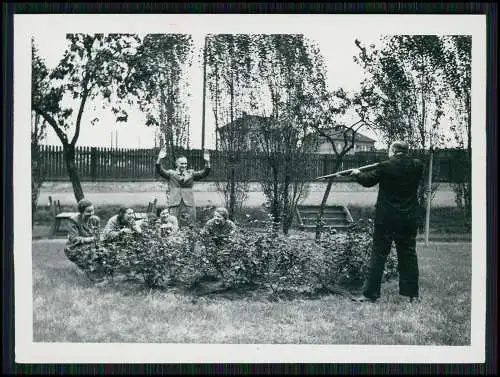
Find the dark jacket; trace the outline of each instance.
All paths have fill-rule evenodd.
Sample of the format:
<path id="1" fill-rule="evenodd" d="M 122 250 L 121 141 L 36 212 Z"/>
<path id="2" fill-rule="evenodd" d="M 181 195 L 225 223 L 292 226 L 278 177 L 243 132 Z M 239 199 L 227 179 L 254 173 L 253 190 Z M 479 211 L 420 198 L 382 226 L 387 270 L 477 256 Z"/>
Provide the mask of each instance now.
<path id="1" fill-rule="evenodd" d="M 379 184 L 379 188 L 376 206 L 376 211 L 375 222 L 379 224 L 390 222 L 404 222 L 405 224 L 412 225 L 416 224 L 419 206 L 417 194 L 419 185 L 423 174 L 423 163 L 419 160 L 404 154 L 400 154 L 380 163 L 378 167 L 371 171 L 361 173 L 355 177 L 355 180 L 365 187 L 370 187 Z"/>
<path id="2" fill-rule="evenodd" d="M 168 180 L 170 184 L 170 194 L 168 204 L 168 206 L 176 206 L 180 204 L 182 199 L 186 206 L 194 206 L 193 188 L 194 182 L 207 176 L 211 170 L 207 165 L 201 171 L 196 171 L 191 169 L 185 170 L 182 176 L 178 170 L 164 170 L 158 162 L 156 165 L 156 170 L 160 176 Z"/>

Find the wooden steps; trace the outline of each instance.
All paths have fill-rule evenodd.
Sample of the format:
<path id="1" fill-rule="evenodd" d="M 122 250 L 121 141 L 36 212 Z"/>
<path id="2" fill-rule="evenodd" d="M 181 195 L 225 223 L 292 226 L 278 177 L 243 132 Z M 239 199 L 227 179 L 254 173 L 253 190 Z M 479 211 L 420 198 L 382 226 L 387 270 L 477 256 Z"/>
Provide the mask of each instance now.
<path id="1" fill-rule="evenodd" d="M 346 229 L 353 221 L 352 217 L 346 206 L 340 205 L 334 206 L 325 206 L 322 218 L 325 228 L 332 228 L 338 230 Z M 304 205 L 298 205 L 296 211 L 299 229 L 314 231 L 316 228 L 316 222 L 318 214 L 319 214 L 320 206 Z"/>

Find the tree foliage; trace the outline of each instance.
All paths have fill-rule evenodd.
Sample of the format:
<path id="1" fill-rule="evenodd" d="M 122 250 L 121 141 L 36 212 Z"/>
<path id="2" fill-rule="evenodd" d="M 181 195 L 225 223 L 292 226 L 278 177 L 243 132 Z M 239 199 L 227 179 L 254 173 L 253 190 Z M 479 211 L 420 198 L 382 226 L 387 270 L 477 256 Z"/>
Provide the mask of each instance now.
<path id="1" fill-rule="evenodd" d="M 135 50 L 139 40 L 136 35 L 120 34 L 67 34 L 66 38 L 68 45 L 61 60 L 54 69 L 49 69 L 39 55 L 34 40 L 32 44 L 32 110 L 43 118 L 52 128 L 62 143 L 65 162 L 69 177 L 72 183 L 75 197 L 77 201 L 84 197 L 75 161 L 75 147 L 79 137 L 82 124 L 82 116 L 90 101 L 100 96 L 109 104 L 118 121 L 127 121 L 127 114 L 121 106 L 123 100 L 127 98 L 129 92 L 126 86 L 130 72 L 128 62 L 129 58 L 135 54 Z M 76 118 L 72 112 L 76 109 Z M 98 122 L 95 118 L 92 123 Z"/>
<path id="2" fill-rule="evenodd" d="M 146 114 L 146 124 L 159 127 L 173 164 L 175 149 L 187 145 L 190 119 L 186 101 L 189 91 L 189 85 L 188 68 L 192 65 L 193 45 L 191 36 L 183 34 L 148 34 L 143 39 L 130 63 L 132 73 L 128 80 L 128 90 L 137 97 L 140 109 Z"/>
<path id="3" fill-rule="evenodd" d="M 263 116 L 262 120 L 258 125 L 259 132 L 253 133 L 260 150 L 266 155 L 268 169 L 261 182 L 265 194 L 268 200 L 269 209 L 276 223 L 281 223 L 283 232 L 287 234 L 296 212 L 297 205 L 306 195 L 308 188 L 306 173 L 310 168 L 310 153 L 317 149 L 317 139 L 310 137 L 314 132 L 305 120 L 310 116 L 311 109 L 303 104 L 305 98 L 309 98 L 311 103 L 322 98 L 326 94 L 325 69 L 323 59 L 317 47 L 302 35 L 259 35 L 255 36 L 258 56 L 256 93 L 252 98 L 252 108 Z"/>
<path id="4" fill-rule="evenodd" d="M 247 149 L 246 142 L 247 130 L 244 124 L 237 124 L 237 119 L 241 120 L 249 109 L 250 90 L 253 78 L 251 74 L 255 58 L 254 49 L 251 36 L 246 34 L 237 35 L 229 34 L 207 35 L 205 51 L 207 68 L 207 80 L 215 121 L 217 137 L 216 145 L 218 149 L 227 155 L 229 163 L 224 167 L 226 180 L 217 182 L 218 189 L 223 192 L 226 204 L 232 219 L 237 208 L 241 207 L 247 196 L 248 182 L 238 167 L 243 162 L 242 153 Z"/>
<path id="5" fill-rule="evenodd" d="M 445 78 L 449 91 L 449 104 L 454 111 L 450 117 L 452 133 L 459 148 L 465 149 L 465 155 L 459 154 L 463 158 L 462 163 L 465 173 L 462 179 L 452 183 L 452 186 L 455 192 L 457 206 L 463 211 L 465 225 L 470 229 L 471 225 L 472 195 L 471 164 L 472 153 L 471 140 L 472 111 L 471 106 L 471 81 L 472 37 L 465 35 L 454 35 L 444 37 L 444 52 Z"/>
<path id="6" fill-rule="evenodd" d="M 409 143 L 410 148 L 430 151 L 445 144 L 446 137 L 440 124 L 444 116 L 447 91 L 446 74 L 444 46 L 444 38 L 436 35 L 397 35 L 382 37 L 381 46 L 377 48 L 373 45 L 366 47 L 358 40 L 354 41 L 361 52 L 354 60 L 363 67 L 367 75 L 362 85 L 368 107 L 365 108 L 365 114 L 381 133 L 388 146 L 394 140 L 403 140 Z M 428 193 L 433 194 L 437 189 L 439 183 L 433 183 L 429 190 L 427 185 L 420 185 L 418 196 L 422 213 L 421 220 L 423 220 L 423 209 L 427 200 Z M 434 166 L 432 175 L 439 173 Z M 427 178 L 429 172 L 425 171 L 423 177 Z"/>
<path id="7" fill-rule="evenodd" d="M 366 47 L 357 39 L 355 42 L 360 51 L 355 61 L 360 64 L 368 75 L 362 84 L 363 90 L 369 106 L 366 110 L 366 114 L 381 132 L 388 145 L 396 139 L 404 140 L 408 142 L 412 148 L 426 149 L 439 146 L 443 139 L 438 127 L 444 112 L 443 107 L 444 103 L 443 56 L 443 41 L 439 36 L 431 35 L 397 35 L 382 38 L 381 47 L 377 48 L 373 45 Z"/>

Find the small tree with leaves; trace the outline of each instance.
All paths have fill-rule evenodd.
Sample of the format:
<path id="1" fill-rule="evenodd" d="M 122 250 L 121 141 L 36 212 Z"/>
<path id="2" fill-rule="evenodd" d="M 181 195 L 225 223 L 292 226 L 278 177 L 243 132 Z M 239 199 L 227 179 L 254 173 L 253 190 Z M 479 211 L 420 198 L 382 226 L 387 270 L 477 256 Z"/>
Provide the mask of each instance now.
<path id="1" fill-rule="evenodd" d="M 457 145 L 466 152 L 459 154 L 461 161 L 460 165 L 463 169 L 464 174 L 457 179 L 452 184 L 457 205 L 462 211 L 465 225 L 470 230 L 471 226 L 472 204 L 472 190 L 471 167 L 472 148 L 471 139 L 472 112 L 471 105 L 471 70 L 472 40 L 471 36 L 463 35 L 444 36 L 444 64 L 445 79 L 449 89 L 449 102 L 454 112 L 450 115 L 451 129 Z"/>
<path id="2" fill-rule="evenodd" d="M 39 55 L 34 39 L 32 42 L 32 110 L 43 118 L 54 131 L 63 145 L 63 155 L 69 178 L 72 184 L 76 202 L 84 197 L 76 162 L 76 146 L 82 126 L 82 116 L 92 100 L 100 96 L 114 105 L 110 108 L 116 116 L 117 121 L 126 121 L 128 116 L 120 105 L 123 99 L 128 96 L 127 77 L 130 73 L 128 62 L 129 58 L 135 54 L 139 40 L 136 35 L 116 34 L 96 34 L 92 35 L 84 34 L 67 34 L 68 47 L 58 65 L 53 69 L 48 69 L 44 61 Z M 74 107 L 77 109 L 76 119 L 73 115 Z M 97 117 L 92 121 L 93 125 L 98 121 Z"/>
<path id="3" fill-rule="evenodd" d="M 353 59 L 364 68 L 367 76 L 363 83 L 364 93 L 371 93 L 370 105 L 365 114 L 381 132 L 388 145 L 396 139 L 405 140 L 414 149 L 423 151 L 427 150 L 429 160 L 433 150 L 445 142 L 445 134 L 439 125 L 445 113 L 444 108 L 446 89 L 443 66 L 444 55 L 443 38 L 436 35 L 396 35 L 383 37 L 379 49 L 373 45 L 366 47 L 357 39 L 355 43 L 360 51 L 358 56 Z M 424 208 L 427 201 L 428 185 L 422 184 L 418 193 L 420 206 Z M 434 182 L 430 189 L 431 195 L 437 190 L 438 183 Z M 429 175 L 424 172 L 424 179 Z"/>
<path id="4" fill-rule="evenodd" d="M 137 98 L 139 106 L 146 116 L 146 125 L 159 127 L 165 146 L 168 152 L 167 165 L 173 165 L 175 160 L 177 150 L 186 146 L 188 141 L 188 134 L 190 118 L 186 103 L 189 93 L 189 79 L 187 72 L 192 63 L 193 43 L 190 35 L 180 34 L 146 34 L 143 39 L 135 54 L 130 60 L 131 75 L 127 79 L 129 90 Z"/>
<path id="5" fill-rule="evenodd" d="M 257 82 L 252 100 L 253 110 L 261 115 L 262 120 L 259 124 L 258 132 L 253 133 L 256 143 L 265 156 L 267 170 L 263 173 L 261 184 L 268 201 L 269 209 L 276 227 L 281 224 L 284 235 L 288 233 L 298 204 L 307 194 L 310 177 L 310 153 L 316 151 L 317 145 L 311 135 L 312 131 L 304 121 L 308 108 L 302 106 L 302 100 L 306 95 L 316 99 L 326 91 L 325 70 L 322 57 L 317 47 L 302 35 L 256 35 L 256 42 L 258 47 Z"/>
<path id="6" fill-rule="evenodd" d="M 249 96 L 252 79 L 253 60 L 255 53 L 251 35 L 241 34 L 237 35 L 229 34 L 207 35 L 206 48 L 207 80 L 214 114 L 217 136 L 217 148 L 226 158 L 227 163 L 219 167 L 224 171 L 223 180 L 217 181 L 218 190 L 223 193 L 230 217 L 234 218 L 235 210 L 242 206 L 247 197 L 248 185 L 248 179 L 244 175 L 244 169 L 238 168 L 243 162 L 243 154 L 248 151 L 246 141 L 247 131 L 245 114 L 249 109 Z"/>

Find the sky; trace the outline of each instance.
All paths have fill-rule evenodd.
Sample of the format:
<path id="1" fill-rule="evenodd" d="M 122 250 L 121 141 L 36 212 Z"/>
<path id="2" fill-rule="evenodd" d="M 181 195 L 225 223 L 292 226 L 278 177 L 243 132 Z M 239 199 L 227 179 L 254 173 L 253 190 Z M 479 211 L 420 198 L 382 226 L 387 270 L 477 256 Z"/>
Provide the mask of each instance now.
<path id="1" fill-rule="evenodd" d="M 99 146 L 103 147 L 116 146 L 124 148 L 148 148 L 154 146 L 156 128 L 145 126 L 145 117 L 143 113 L 135 108 L 131 109 L 128 121 L 124 123 L 116 123 L 110 110 L 93 111 L 93 105 L 100 108 L 98 100 L 86 107 L 82 122 L 82 126 L 78 144 L 84 146 Z M 327 71 L 327 85 L 333 90 L 341 87 L 347 90 L 354 90 L 358 88 L 362 75 L 362 70 L 353 60 L 353 56 L 358 52 L 354 42 L 355 37 L 360 37 L 363 43 L 373 43 L 376 38 L 367 35 L 363 38 L 357 35 L 325 33 L 317 30 L 304 30 L 303 34 L 317 43 L 324 58 Z M 201 148 L 202 105 L 203 101 L 202 91 L 203 79 L 202 65 L 197 57 L 203 46 L 205 33 L 193 31 L 192 33 L 195 55 L 193 59 L 193 64 L 188 73 L 191 89 L 191 96 L 187 102 L 190 112 L 191 123 L 190 127 L 191 135 L 190 148 Z M 40 54 L 45 60 L 48 67 L 52 68 L 56 66 L 63 55 L 67 45 L 64 31 L 52 28 L 39 31 L 34 35 Z M 215 125 L 210 100 L 207 94 L 206 105 L 206 129 L 205 138 L 206 146 L 212 150 L 215 146 Z M 53 130 L 49 129 L 46 140 L 46 144 L 59 145 L 60 141 Z M 97 115 L 100 120 L 97 125 L 93 126 L 89 123 Z M 362 132 L 371 137 L 376 138 L 375 134 L 369 130 Z"/>
<path id="2" fill-rule="evenodd" d="M 358 51 L 353 40 L 358 39 L 365 44 L 376 43 L 382 35 L 402 33 L 429 33 L 426 28 L 432 33 L 439 34 L 462 33 L 463 20 L 458 17 L 441 18 L 437 15 L 428 17 L 427 22 L 421 22 L 418 16 L 396 15 L 397 17 L 370 15 L 155 15 L 110 15 L 112 18 L 100 16 L 82 15 L 77 19 L 72 15 L 49 15 L 53 21 L 45 24 L 38 22 L 32 32 L 39 49 L 40 54 L 51 68 L 55 67 L 62 56 L 66 47 L 66 32 L 122 32 L 143 34 L 150 33 L 188 33 L 193 37 L 195 55 L 188 76 L 190 81 L 191 95 L 187 102 L 190 118 L 190 148 L 200 148 L 201 144 L 203 89 L 203 76 L 202 65 L 198 56 L 201 51 L 206 33 L 298 33 L 303 34 L 318 45 L 327 69 L 327 83 L 331 91 L 342 87 L 345 91 L 357 90 L 362 79 L 363 69 L 352 60 Z M 127 123 L 116 123 L 110 110 L 93 111 L 93 107 L 101 108 L 98 100 L 86 107 L 82 121 L 82 127 L 78 143 L 82 146 L 115 146 L 123 148 L 148 148 L 155 145 L 156 128 L 145 126 L 145 115 L 136 108 L 130 109 Z M 212 150 L 215 146 L 215 128 L 211 104 L 207 93 L 205 122 L 206 126 L 205 137 L 206 147 Z M 46 140 L 47 144 L 60 145 L 59 140 L 52 129 L 49 129 Z M 349 124 L 358 120 L 352 113 L 343 119 L 342 123 Z M 371 130 L 363 128 L 359 131 L 376 140 L 378 136 Z M 94 127 L 89 122 L 97 116 L 100 120 Z M 379 142 L 374 145 L 379 149 L 385 146 Z M 140 17 L 147 22 L 135 22 Z M 92 22 L 85 22 L 85 16 Z"/>

